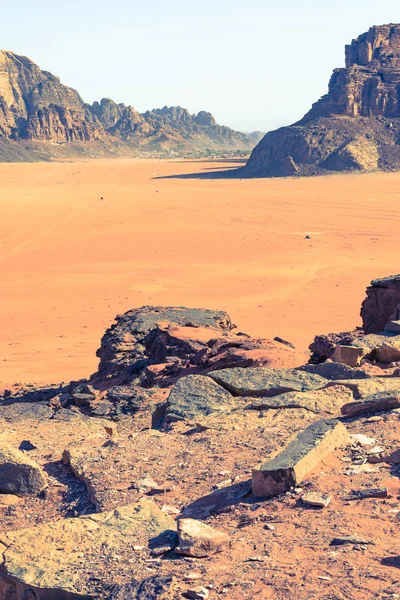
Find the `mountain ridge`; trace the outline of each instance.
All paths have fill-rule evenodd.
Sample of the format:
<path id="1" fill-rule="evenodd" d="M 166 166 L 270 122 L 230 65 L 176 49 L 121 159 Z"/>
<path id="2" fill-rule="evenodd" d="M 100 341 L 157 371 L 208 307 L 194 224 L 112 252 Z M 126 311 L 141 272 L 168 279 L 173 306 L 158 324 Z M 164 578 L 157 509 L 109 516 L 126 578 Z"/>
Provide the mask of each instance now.
<path id="1" fill-rule="evenodd" d="M 194 114 L 181 107 L 165 107 L 140 113 L 131 106 L 115 102 L 109 98 L 90 104 L 84 102 L 78 91 L 61 83 L 58 77 L 47 71 L 43 71 L 29 58 L 7 51 L 0 51 L 0 160 L 39 160 L 65 154 L 86 154 L 90 156 L 113 154 L 128 154 L 134 151 L 147 152 L 174 150 L 178 151 L 199 150 L 249 150 L 255 143 L 245 134 L 217 124 L 212 114 L 204 111 Z"/>

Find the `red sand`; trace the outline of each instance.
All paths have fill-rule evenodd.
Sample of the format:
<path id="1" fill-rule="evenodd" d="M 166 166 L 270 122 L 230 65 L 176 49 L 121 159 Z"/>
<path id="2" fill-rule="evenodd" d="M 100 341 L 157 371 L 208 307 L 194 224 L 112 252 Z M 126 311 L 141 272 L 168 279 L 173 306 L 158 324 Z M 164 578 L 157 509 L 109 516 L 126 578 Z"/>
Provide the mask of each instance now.
<path id="1" fill-rule="evenodd" d="M 152 179 L 157 176 L 208 171 L 232 166 L 232 162 L 107 160 L 56 164 L 0 164 L 0 241 L 1 288 L 0 299 L 0 386 L 22 381 L 53 382 L 86 377 L 97 368 L 96 350 L 102 335 L 116 314 L 144 304 L 186 305 L 227 310 L 240 329 L 254 335 L 270 337 L 280 335 L 305 350 L 316 333 L 344 330 L 359 325 L 359 307 L 370 279 L 399 272 L 398 230 L 400 218 L 400 174 L 342 175 L 304 179 L 235 180 L 215 179 Z"/>

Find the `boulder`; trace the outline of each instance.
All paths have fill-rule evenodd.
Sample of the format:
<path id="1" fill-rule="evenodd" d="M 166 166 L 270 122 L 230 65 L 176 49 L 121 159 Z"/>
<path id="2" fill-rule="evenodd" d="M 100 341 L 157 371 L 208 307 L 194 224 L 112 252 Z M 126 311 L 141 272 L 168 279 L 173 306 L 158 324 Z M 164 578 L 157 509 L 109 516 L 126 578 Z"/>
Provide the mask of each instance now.
<path id="1" fill-rule="evenodd" d="M 363 346 L 359 347 L 348 345 L 337 345 L 331 357 L 332 361 L 346 365 L 353 368 L 359 366 L 363 357 L 369 354 L 369 349 Z"/>
<path id="2" fill-rule="evenodd" d="M 309 364 L 298 368 L 298 370 L 313 374 L 318 375 L 328 380 L 335 381 L 357 379 L 366 379 L 370 377 L 370 375 L 360 368 L 352 368 L 344 364 L 336 362 L 332 362 L 332 360 L 327 360 L 326 362 L 315 364 Z"/>
<path id="3" fill-rule="evenodd" d="M 382 363 L 389 363 L 393 362 L 400 361 L 400 336 L 395 336 L 384 341 L 380 347 L 376 350 L 375 357 L 377 362 Z"/>
<path id="4" fill-rule="evenodd" d="M 178 520 L 178 529 L 179 546 L 175 548 L 175 552 L 189 556 L 200 558 L 207 557 L 217 553 L 221 552 L 227 548 L 229 544 L 229 538 L 228 534 L 219 531 L 200 521 L 193 519 L 186 518 Z"/>
<path id="5" fill-rule="evenodd" d="M 251 368 L 247 369 L 241 368 L 234 368 L 218 371 L 214 371 L 208 374 L 214 381 L 234 395 L 239 396 L 269 397 L 292 391 L 304 392 L 322 388 L 328 382 L 325 378 L 312 374 L 294 369 Z"/>
<path id="6" fill-rule="evenodd" d="M 349 434 L 343 424 L 334 419 L 332 420 L 322 420 L 315 422 L 297 436 L 283 451 L 253 470 L 252 477 L 252 489 L 255 496 L 269 498 L 286 492 L 297 486 L 309 472 L 313 470 L 319 462 L 337 448 L 350 442 Z"/>
<path id="7" fill-rule="evenodd" d="M 47 487 L 47 483 L 43 471 L 37 463 L 21 451 L 14 448 L 4 443 L 0 443 L 0 493 L 21 494 L 29 494 L 38 495 Z"/>
<path id="8" fill-rule="evenodd" d="M 107 576 L 102 567 L 107 561 L 112 561 L 113 555 L 121 555 L 120 560 L 129 560 L 132 573 L 135 577 L 135 567 L 130 550 L 134 544 L 142 543 L 150 546 L 164 535 L 169 535 L 177 529 L 174 521 L 166 515 L 150 500 L 143 499 L 136 503 L 110 512 L 69 519 L 60 520 L 35 527 L 1 534 L 0 543 L 3 560 L 0 579 L 0 597 L 16 600 L 24 600 L 29 597 L 29 590 L 32 590 L 34 600 L 62 600 L 89 599 L 97 596 L 95 589 L 96 582 L 104 580 Z M 98 557 L 101 553 L 102 560 L 97 570 Z"/>
<path id="9" fill-rule="evenodd" d="M 214 413 L 225 414 L 232 411 L 238 404 L 234 397 L 227 391 L 208 377 L 200 375 L 189 375 L 178 380 L 171 392 L 168 398 L 165 408 L 165 423 L 167 424 L 178 421 L 198 422 Z"/>

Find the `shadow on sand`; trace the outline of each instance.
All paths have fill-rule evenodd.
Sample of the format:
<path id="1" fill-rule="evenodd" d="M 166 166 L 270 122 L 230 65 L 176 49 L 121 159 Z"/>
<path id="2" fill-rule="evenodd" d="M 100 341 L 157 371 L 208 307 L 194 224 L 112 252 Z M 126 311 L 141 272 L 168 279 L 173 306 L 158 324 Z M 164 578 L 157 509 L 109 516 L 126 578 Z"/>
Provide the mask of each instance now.
<path id="1" fill-rule="evenodd" d="M 227 166 L 221 169 L 221 166 L 215 167 L 206 167 L 203 171 L 194 173 L 170 175 L 166 176 L 159 176 L 152 178 L 156 180 L 161 179 L 239 179 L 244 178 L 243 168 L 246 162 L 246 159 L 214 159 L 212 160 L 203 159 L 199 160 L 178 161 L 180 163 L 186 164 L 189 163 L 218 163 L 220 166 L 222 162 L 227 164 Z"/>

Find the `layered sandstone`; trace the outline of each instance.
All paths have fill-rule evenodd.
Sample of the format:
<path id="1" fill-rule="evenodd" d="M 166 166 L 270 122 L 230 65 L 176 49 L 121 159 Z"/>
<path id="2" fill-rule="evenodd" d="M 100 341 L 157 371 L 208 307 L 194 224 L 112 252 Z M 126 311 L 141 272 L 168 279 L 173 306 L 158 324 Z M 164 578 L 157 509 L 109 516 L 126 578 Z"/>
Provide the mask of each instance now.
<path id="1" fill-rule="evenodd" d="M 400 80 L 400 25 L 392 24 L 373 27 L 346 46 L 346 66 L 334 70 L 329 85 L 328 93 L 312 106 L 311 110 L 298 122 L 293 125 L 268 133 L 254 150 L 245 169 L 246 175 L 257 176 L 313 175 L 326 171 L 368 171 L 377 169 L 394 170 L 400 168 L 400 153 L 398 145 L 400 134 L 400 109 L 399 102 Z"/>

